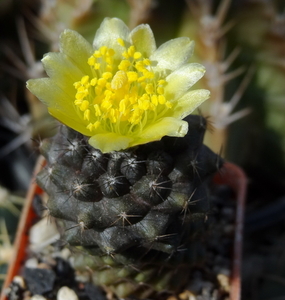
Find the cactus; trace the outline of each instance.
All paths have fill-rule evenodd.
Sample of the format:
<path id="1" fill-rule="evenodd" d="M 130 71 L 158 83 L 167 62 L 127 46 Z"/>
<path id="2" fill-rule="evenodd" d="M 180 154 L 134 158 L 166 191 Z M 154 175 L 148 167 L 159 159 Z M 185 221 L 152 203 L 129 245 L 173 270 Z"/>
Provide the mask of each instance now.
<path id="1" fill-rule="evenodd" d="M 141 25 L 130 31 L 120 19 L 105 19 L 96 34 L 93 48 L 77 33 L 66 29 L 61 36 L 60 53 L 50 53 L 44 57 L 43 64 L 50 78 L 28 80 L 27 88 L 48 106 L 49 112 L 64 124 L 55 136 L 42 142 L 40 149 L 48 164 L 37 176 L 38 184 L 50 195 L 46 207 L 50 215 L 56 219 L 65 242 L 76 248 L 74 267 L 83 271 L 87 267 L 93 271 L 93 281 L 97 284 L 107 287 L 121 298 L 132 294 L 142 298 L 161 291 L 178 292 L 188 281 L 192 267 L 202 265 L 205 255 L 202 243 L 205 238 L 205 221 L 209 208 L 209 177 L 221 167 L 221 159 L 202 143 L 208 121 L 201 116 L 189 115 L 197 106 L 209 97 L 208 90 L 191 90 L 192 86 L 204 75 L 204 66 L 188 62 L 193 50 L 193 43 L 187 38 L 178 38 L 165 43 L 157 49 L 152 32 L 148 25 Z"/>
<path id="2" fill-rule="evenodd" d="M 132 292 L 170 289 L 175 291 L 184 285 L 191 266 L 199 264 L 203 261 L 203 248 L 201 242 L 204 236 L 196 234 L 204 229 L 204 220 L 209 210 L 207 179 L 220 166 L 219 157 L 202 144 L 206 121 L 201 116 L 190 116 L 188 120 L 190 129 L 184 138 L 165 137 L 160 141 L 122 151 L 105 154 L 87 144 L 87 138 L 63 125 L 56 136 L 43 142 L 41 150 L 48 163 L 47 167 L 38 175 L 37 181 L 50 197 L 47 203 L 47 209 L 50 215 L 60 220 L 64 240 L 70 245 L 79 247 L 91 255 L 76 255 L 75 268 L 84 270 L 87 264 L 94 272 L 94 283 L 101 285 L 110 285 L 121 298 Z M 179 251 L 180 247 L 188 251 Z M 172 280 L 175 273 L 176 281 Z M 152 288 L 147 287 L 152 284 Z"/>

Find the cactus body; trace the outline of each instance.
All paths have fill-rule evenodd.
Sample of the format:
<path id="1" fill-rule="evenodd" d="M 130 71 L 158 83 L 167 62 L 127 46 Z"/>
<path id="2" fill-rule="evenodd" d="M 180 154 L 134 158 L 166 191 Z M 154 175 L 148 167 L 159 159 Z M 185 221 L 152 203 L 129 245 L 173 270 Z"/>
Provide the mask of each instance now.
<path id="1" fill-rule="evenodd" d="M 140 297 L 145 297 L 154 292 L 177 291 L 185 285 L 192 266 L 202 265 L 204 258 L 203 244 L 205 225 L 205 218 L 209 210 L 208 179 L 221 165 L 220 158 L 202 143 L 207 121 L 199 116 L 189 116 L 185 119 L 189 125 L 189 132 L 184 138 L 164 137 L 159 141 L 121 151 L 104 154 L 87 144 L 87 138 L 63 125 L 56 136 L 47 140 L 42 143 L 41 150 L 47 161 L 47 165 L 37 178 L 38 183 L 49 195 L 47 206 L 50 215 L 57 219 L 59 225 L 62 229 L 63 237 L 68 244 L 80 250 L 75 259 L 74 266 L 81 271 L 87 267 L 93 271 L 93 281 L 99 285 L 107 286 L 121 298 L 133 293 Z"/>

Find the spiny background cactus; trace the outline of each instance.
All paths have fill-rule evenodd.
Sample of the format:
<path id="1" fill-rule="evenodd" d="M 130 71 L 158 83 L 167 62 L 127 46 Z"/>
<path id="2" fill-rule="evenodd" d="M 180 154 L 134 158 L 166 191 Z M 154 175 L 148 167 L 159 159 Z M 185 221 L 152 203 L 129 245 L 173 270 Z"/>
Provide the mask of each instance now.
<path id="1" fill-rule="evenodd" d="M 63 125 L 55 137 L 42 141 L 41 150 L 47 161 L 47 166 L 37 175 L 37 182 L 50 195 L 46 206 L 49 214 L 58 220 L 63 233 L 63 238 L 69 245 L 78 247 L 85 252 L 75 255 L 74 267 L 83 270 L 87 267 L 94 271 L 93 280 L 96 284 L 108 286 L 121 298 L 133 293 L 143 297 L 155 291 L 179 291 L 187 282 L 193 266 L 201 265 L 204 259 L 205 219 L 209 211 L 208 180 L 221 166 L 221 159 L 202 143 L 206 125 L 205 119 L 200 116 L 191 116 L 186 119 L 189 125 L 189 132 L 184 138 L 166 137 L 159 141 L 121 151 L 105 154 L 87 144 L 87 138 Z"/>
<path id="2" fill-rule="evenodd" d="M 230 160 L 242 166 L 250 177 L 250 192 L 247 211 L 254 216 L 258 209 L 268 203 L 268 214 L 260 220 L 260 225 L 267 219 L 276 221 L 276 226 L 265 231 L 260 229 L 245 237 L 246 243 L 252 245 L 252 249 L 246 246 L 245 253 L 250 258 L 244 263 L 248 267 L 243 288 L 246 299 L 258 297 L 263 299 L 284 294 L 271 286 L 274 277 L 282 290 L 282 271 L 280 259 L 275 263 L 265 261 L 271 257 L 281 257 L 272 253 L 268 241 L 274 240 L 271 233 L 281 231 L 277 246 L 284 240 L 284 225 L 270 214 L 270 207 L 279 204 L 276 200 L 284 194 L 284 104 L 284 90 L 283 86 L 284 72 L 283 52 L 284 46 L 284 25 L 284 1 L 249 1 L 210 1 L 189 0 L 151 1 L 131 0 L 61 1 L 10 1 L 1 1 L 0 7 L 1 23 L 3 29 L 1 36 L 0 58 L 2 67 L 0 86 L 2 95 L 9 100 L 25 121 L 28 115 L 31 119 L 26 129 L 18 119 L 13 119 L 13 124 L 20 124 L 21 132 L 6 133 L 6 129 L 1 122 L 1 144 L 0 153 L 7 149 L 7 135 L 11 141 L 21 138 L 21 133 L 25 130 L 25 141 L 31 136 L 37 139 L 39 131 L 42 137 L 46 137 L 54 126 L 50 123 L 51 118 L 46 118 L 46 110 L 37 98 L 30 94 L 24 94 L 24 82 L 29 78 L 38 78 L 43 70 L 38 63 L 44 53 L 58 46 L 59 32 L 65 28 L 75 29 L 92 42 L 94 30 L 105 16 L 118 16 L 133 27 L 143 22 L 148 22 L 154 30 L 158 44 L 177 36 L 188 35 L 196 41 L 195 55 L 201 60 L 206 67 L 208 76 L 204 79 L 218 79 L 222 84 L 211 86 L 215 81 L 203 82 L 204 86 L 211 90 L 212 97 L 202 109 L 204 115 L 212 114 L 211 109 L 217 106 L 219 114 L 214 116 L 215 121 L 222 121 L 226 126 L 223 137 L 224 155 Z M 31 152 L 22 151 L 22 146 L 0 160 L 1 168 L 10 171 L 1 173 L 0 184 L 17 193 L 27 189 L 27 180 L 31 175 L 34 162 L 31 158 Z M 236 77 L 232 76 L 243 66 L 247 66 L 254 64 L 255 74 L 242 90 L 238 89 L 246 73 Z M 10 237 L 14 235 L 16 219 L 6 214 L 6 210 L 0 210 L 0 217 L 5 219 Z M 220 142 L 216 137 L 220 130 L 215 130 L 213 134 L 207 135 L 212 139 L 208 143 L 211 149 L 220 150 Z M 233 121 L 250 107 L 250 115 L 228 126 L 229 121 Z M 255 261 L 251 269 L 249 261 L 257 255 L 261 258 L 258 264 L 263 269 L 257 271 Z M 277 274 L 276 270 L 280 267 L 281 278 L 276 276 L 268 276 L 267 266 L 271 266 L 270 274 Z M 10 115 L 1 103 L 1 110 L 5 116 Z M 25 172 L 16 171 L 15 166 L 20 166 Z M 241 98 L 232 114 L 234 104 Z M 261 283 L 262 289 L 256 288 L 256 284 Z M 224 68 L 231 65 L 227 72 Z M 211 44 L 204 45 L 205 40 Z M 224 83 L 231 78 L 231 82 Z M 25 183 L 24 188 L 20 181 Z M 24 22 L 19 21 L 20 16 Z"/>

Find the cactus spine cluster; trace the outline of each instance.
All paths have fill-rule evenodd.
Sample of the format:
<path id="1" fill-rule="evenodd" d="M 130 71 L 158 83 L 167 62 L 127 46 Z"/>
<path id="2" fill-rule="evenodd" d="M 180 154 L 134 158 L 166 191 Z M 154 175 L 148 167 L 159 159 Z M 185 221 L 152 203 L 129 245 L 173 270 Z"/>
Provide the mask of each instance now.
<path id="1" fill-rule="evenodd" d="M 206 120 L 200 116 L 190 116 L 185 119 L 189 125 L 189 132 L 184 138 L 165 137 L 158 141 L 120 151 L 104 154 L 99 150 L 88 145 L 87 138 L 63 125 L 55 137 L 43 141 L 41 151 L 47 161 L 47 165 L 37 177 L 38 184 L 50 195 L 47 204 L 48 213 L 56 219 L 63 232 L 63 237 L 69 245 L 74 246 L 81 250 L 75 260 L 75 267 L 80 270 L 88 268 L 93 271 L 93 281 L 97 284 L 110 287 L 120 298 L 134 293 L 142 298 L 154 292 L 169 291 L 176 291 L 185 285 L 191 266 L 203 263 L 203 245 L 205 218 L 209 210 L 208 191 L 208 178 L 222 165 L 219 157 L 203 144 L 203 138 L 206 127 Z"/>

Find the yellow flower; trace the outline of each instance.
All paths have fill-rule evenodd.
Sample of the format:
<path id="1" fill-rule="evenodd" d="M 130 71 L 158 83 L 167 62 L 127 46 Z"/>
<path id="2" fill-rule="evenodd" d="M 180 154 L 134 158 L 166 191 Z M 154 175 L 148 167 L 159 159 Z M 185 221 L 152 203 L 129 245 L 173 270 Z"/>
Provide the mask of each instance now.
<path id="1" fill-rule="evenodd" d="M 115 18 L 105 18 L 97 32 L 92 46 L 79 34 L 71 30 L 65 30 L 60 36 L 60 53 L 48 53 L 42 60 L 44 67 L 49 78 L 32 79 L 27 82 L 27 88 L 48 106 L 49 113 L 61 122 L 86 136 L 90 136 L 89 143 L 103 152 L 116 151 L 158 140 L 165 136 L 183 137 L 188 132 L 188 123 L 182 120 L 186 116 L 210 96 L 208 90 L 189 90 L 204 75 L 205 69 L 202 65 L 195 63 L 188 63 L 193 51 L 194 43 L 185 37 L 173 39 L 156 48 L 155 40 L 152 31 L 148 25 L 143 24 L 130 31 L 122 20 Z"/>

